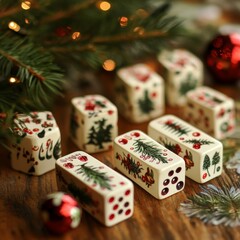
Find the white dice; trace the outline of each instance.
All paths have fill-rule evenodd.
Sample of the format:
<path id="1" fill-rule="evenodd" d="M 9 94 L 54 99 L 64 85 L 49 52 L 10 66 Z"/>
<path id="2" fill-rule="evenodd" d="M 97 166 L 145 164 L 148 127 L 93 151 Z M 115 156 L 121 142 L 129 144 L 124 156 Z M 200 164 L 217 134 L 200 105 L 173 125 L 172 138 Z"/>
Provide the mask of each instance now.
<path id="1" fill-rule="evenodd" d="M 223 167 L 223 148 L 222 143 L 215 139 L 189 124 L 177 117 L 173 115 L 166 115 L 161 117 L 150 122 L 148 126 L 148 132 L 149 136 L 156 140 L 167 148 L 180 156 L 184 159 L 186 166 L 186 176 L 199 183 L 204 183 L 216 177 L 221 175 Z"/>
<path id="2" fill-rule="evenodd" d="M 15 127 L 12 129 L 13 133 L 17 136 L 17 140 L 14 139 L 10 146 L 11 152 L 11 164 L 13 169 L 32 175 L 41 175 L 51 170 L 55 169 L 55 162 L 61 155 L 61 140 L 60 131 L 54 118 L 51 112 L 46 111 L 44 112 L 32 112 L 28 115 L 20 114 L 14 119 L 14 123 Z"/>
<path id="3" fill-rule="evenodd" d="M 80 149 L 85 151 L 89 153 L 93 153 L 105 151 L 112 149 L 114 139 L 118 133 L 118 127 L 117 123 L 118 119 L 118 114 L 116 106 L 103 96 L 99 95 L 87 95 L 83 97 L 77 97 L 72 99 L 72 107 L 70 127 L 70 136 L 73 141 Z"/>
<path id="4" fill-rule="evenodd" d="M 203 86 L 191 91 L 187 95 L 187 103 L 184 112 L 185 120 L 195 126 L 212 136 L 218 139 L 223 139 L 233 133 L 235 129 L 235 108 L 233 99 L 230 98 L 218 91 L 208 87 Z"/>
<path id="5" fill-rule="evenodd" d="M 133 213 L 134 205 L 134 190 L 132 182 L 117 172 L 107 166 L 95 158 L 82 151 L 77 151 L 58 159 L 56 163 L 56 169 L 57 183 L 60 190 L 69 192 L 79 201 L 81 206 L 89 213 L 99 221 L 106 226 L 112 226 L 131 217 Z"/>
<path id="6" fill-rule="evenodd" d="M 158 143 L 142 132 L 138 130 L 133 130 L 117 137 L 114 142 L 114 159 L 116 168 L 118 169 L 129 178 L 135 182 L 145 190 L 156 198 L 159 199 L 163 199 L 183 190 L 185 183 L 185 163 L 183 159 L 163 146 Z"/>
<path id="7" fill-rule="evenodd" d="M 162 67 L 162 75 L 166 82 L 166 94 L 167 104 L 171 106 L 181 106 L 185 105 L 186 99 L 186 93 L 190 90 L 194 89 L 197 87 L 202 85 L 203 81 L 203 65 L 200 59 L 198 59 L 195 55 L 188 51 L 184 49 L 176 49 L 172 50 L 165 50 L 161 52 L 158 56 L 158 60 Z"/>
<path id="8" fill-rule="evenodd" d="M 156 117 L 164 113 L 165 107 L 165 103 L 164 82 L 161 76 L 160 76 L 155 72 L 150 69 L 146 64 L 137 64 L 132 66 L 123 68 L 117 71 L 117 78 L 115 82 L 115 101 L 118 108 L 120 114 L 128 120 L 135 123 L 143 122 Z"/>

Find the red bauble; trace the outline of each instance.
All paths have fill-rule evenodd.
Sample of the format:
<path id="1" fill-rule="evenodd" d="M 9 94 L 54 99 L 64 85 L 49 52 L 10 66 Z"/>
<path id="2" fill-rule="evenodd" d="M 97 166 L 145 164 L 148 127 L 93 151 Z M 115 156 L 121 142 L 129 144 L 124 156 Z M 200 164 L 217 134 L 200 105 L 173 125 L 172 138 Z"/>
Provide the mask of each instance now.
<path id="1" fill-rule="evenodd" d="M 71 196 L 65 193 L 61 192 L 54 192 L 56 193 L 49 194 L 41 206 L 41 215 L 43 222 L 43 223 L 47 230 L 48 230 L 53 233 L 58 234 L 62 234 L 72 229 L 77 227 L 79 225 L 81 218 L 82 211 L 78 204 L 78 202 Z"/>
<path id="2" fill-rule="evenodd" d="M 230 83 L 236 83 L 240 78 L 240 33 L 232 33 L 227 35 L 219 35 L 214 38 L 209 44 L 206 50 L 205 58 L 207 67 L 212 75 L 216 82 L 229 84 Z"/>

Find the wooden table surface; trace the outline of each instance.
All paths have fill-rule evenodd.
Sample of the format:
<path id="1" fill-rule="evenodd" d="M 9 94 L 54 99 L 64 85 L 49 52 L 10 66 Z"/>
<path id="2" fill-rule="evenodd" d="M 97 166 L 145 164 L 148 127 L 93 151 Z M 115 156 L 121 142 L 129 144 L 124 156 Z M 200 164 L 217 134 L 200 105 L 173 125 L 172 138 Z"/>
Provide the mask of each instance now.
<path id="1" fill-rule="evenodd" d="M 240 240 L 240 227 L 233 228 L 229 227 L 208 225 L 195 218 L 189 218 L 178 211 L 179 205 L 186 200 L 189 195 L 199 192 L 199 184 L 187 178 L 184 190 L 163 200 L 158 200 L 134 183 L 135 194 L 134 199 L 134 213 L 131 218 L 112 227 L 105 227 L 98 222 L 90 215 L 84 211 L 82 217 L 81 223 L 78 228 L 58 237 L 50 234 L 43 229 L 41 221 L 39 217 L 39 206 L 48 193 L 52 193 L 58 190 L 56 183 L 55 169 L 39 177 L 27 175 L 16 171 L 11 168 L 9 158 L 9 154 L 6 149 L 0 148 L 0 239 L 5 240 L 51 239 L 68 240 L 78 239 L 81 240 L 116 240 L 120 239 L 125 240 L 131 239 L 151 240 L 160 239 L 175 240 L 182 239 L 186 240 L 201 239 L 208 240 L 212 239 L 221 240 Z M 100 93 L 112 100 L 112 87 L 111 80 L 100 80 L 98 92 L 83 91 L 79 90 L 66 94 L 65 98 L 61 98 L 53 109 L 53 113 L 60 128 L 62 137 L 62 156 L 79 149 L 69 140 L 70 99 L 74 96 L 85 93 Z M 119 115 L 119 121 L 118 125 L 120 134 L 133 129 L 138 129 L 146 132 L 148 122 L 137 124 L 130 123 Z M 236 99 L 239 97 L 239 89 L 234 86 L 223 86 L 215 84 L 213 87 Z M 92 155 L 114 169 L 113 162 L 112 150 L 105 152 Z M 239 180 L 233 172 L 226 169 L 218 179 L 226 179 L 232 182 Z M 167 106 L 166 113 L 171 113 L 181 117 L 182 108 L 171 108 Z M 207 183 L 218 184 L 216 178 Z"/>

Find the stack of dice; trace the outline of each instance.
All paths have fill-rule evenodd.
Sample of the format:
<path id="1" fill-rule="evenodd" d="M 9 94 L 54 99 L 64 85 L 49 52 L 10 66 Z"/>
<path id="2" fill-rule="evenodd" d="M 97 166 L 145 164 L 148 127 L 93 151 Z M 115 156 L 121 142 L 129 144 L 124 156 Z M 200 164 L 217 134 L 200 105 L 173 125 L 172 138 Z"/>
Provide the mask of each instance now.
<path id="1" fill-rule="evenodd" d="M 117 73 L 115 84 L 115 105 L 102 95 L 89 95 L 73 98 L 71 102 L 72 107 L 70 121 L 70 138 L 80 150 L 61 157 L 60 132 L 54 119 L 50 112 L 32 113 L 28 116 L 17 116 L 15 121 L 16 126 L 13 130 L 23 141 L 11 144 L 12 152 L 12 165 L 14 169 L 33 175 L 40 175 L 55 168 L 58 188 L 63 191 L 70 192 L 79 202 L 83 208 L 105 226 L 112 226 L 131 217 L 134 210 L 134 188 L 133 181 L 154 197 L 160 200 L 182 191 L 185 186 L 185 176 L 199 183 L 204 183 L 221 175 L 223 168 L 223 146 L 219 140 L 224 138 L 233 133 L 235 127 L 234 104 L 233 100 L 219 92 L 203 85 L 203 67 L 201 61 L 191 53 L 183 49 L 176 49 L 171 51 L 163 51 L 158 57 L 162 70 L 162 75 L 158 74 L 145 64 L 138 64 L 120 69 Z M 148 130 L 147 134 L 137 129 L 118 135 L 118 112 L 128 120 L 135 123 L 148 122 Z M 116 171 L 89 154 L 112 150 L 113 154 L 114 165 L 122 174 Z M 165 109 L 165 98 L 168 105 L 173 106 L 183 107 L 183 120 L 174 115 L 164 115 Z"/>

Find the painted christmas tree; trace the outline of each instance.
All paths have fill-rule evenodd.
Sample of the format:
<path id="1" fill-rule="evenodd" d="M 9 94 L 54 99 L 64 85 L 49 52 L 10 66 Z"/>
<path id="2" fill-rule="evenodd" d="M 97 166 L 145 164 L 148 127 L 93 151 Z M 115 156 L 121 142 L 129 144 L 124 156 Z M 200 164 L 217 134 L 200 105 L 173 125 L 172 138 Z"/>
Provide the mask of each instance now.
<path id="1" fill-rule="evenodd" d="M 92 144 L 97 145 L 100 149 L 103 148 L 103 143 L 110 142 L 112 141 L 111 133 L 111 129 L 113 128 L 112 124 L 110 124 L 106 125 L 107 118 L 93 122 L 96 123 L 90 129 L 89 135 L 88 138 L 89 139 L 88 144 Z"/>
<path id="2" fill-rule="evenodd" d="M 86 166 L 86 162 L 85 164 L 82 164 L 79 169 L 76 170 L 77 173 L 82 175 L 85 176 L 87 181 L 93 181 L 93 183 L 98 185 L 102 188 L 107 188 L 105 189 L 111 190 L 110 179 L 106 174 L 105 172 L 100 172 L 96 167 L 90 166 Z"/>
<path id="3" fill-rule="evenodd" d="M 135 146 L 135 151 L 142 154 L 143 158 L 146 160 L 158 161 L 158 163 L 168 163 L 167 159 L 162 153 L 160 148 L 152 142 L 145 142 L 141 139 L 137 139 L 133 144 L 134 148 Z"/>
<path id="4" fill-rule="evenodd" d="M 193 148 L 196 149 L 200 149 L 202 145 L 208 145 L 213 144 L 213 142 L 208 140 L 202 139 L 191 139 L 183 141 L 185 143 L 189 143 L 193 144 Z"/>
<path id="5" fill-rule="evenodd" d="M 176 122 L 175 122 L 172 120 L 166 120 L 168 121 L 164 122 L 164 127 L 168 129 L 172 132 L 177 134 L 178 136 L 187 135 L 189 134 L 187 133 L 191 131 L 190 130 L 186 128 L 185 128 Z"/>
<path id="6" fill-rule="evenodd" d="M 152 101 L 149 97 L 149 95 L 148 90 L 145 90 L 144 93 L 144 95 L 142 99 L 138 99 L 140 100 L 138 102 L 139 106 L 140 109 L 143 113 L 148 114 L 152 111 L 154 110 L 154 105 Z"/>
<path id="7" fill-rule="evenodd" d="M 187 76 L 187 79 L 181 83 L 179 91 L 180 95 L 186 95 L 187 92 L 191 90 L 196 88 L 197 84 L 197 80 L 193 78 L 193 74 L 191 73 L 190 72 Z"/>
<path id="8" fill-rule="evenodd" d="M 203 170 L 207 170 L 208 176 L 210 176 L 209 170 L 208 170 L 211 165 L 211 163 L 210 159 L 208 155 L 205 155 L 203 163 Z"/>
<path id="9" fill-rule="evenodd" d="M 215 152 L 215 153 L 212 160 L 212 165 L 214 165 L 214 174 L 216 170 L 216 166 L 220 161 L 220 156 L 219 152 Z"/>

